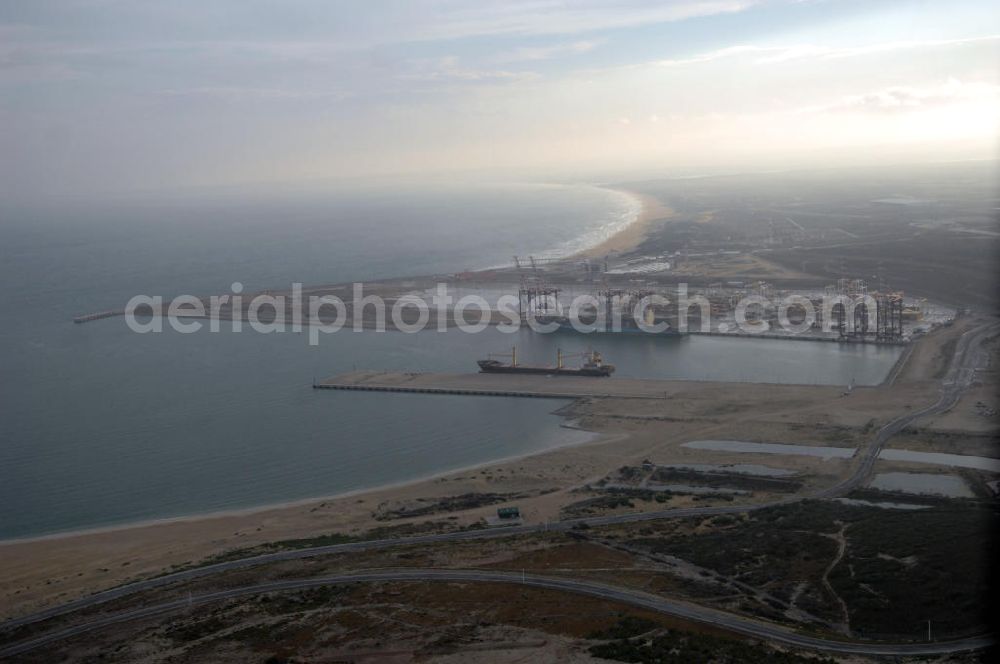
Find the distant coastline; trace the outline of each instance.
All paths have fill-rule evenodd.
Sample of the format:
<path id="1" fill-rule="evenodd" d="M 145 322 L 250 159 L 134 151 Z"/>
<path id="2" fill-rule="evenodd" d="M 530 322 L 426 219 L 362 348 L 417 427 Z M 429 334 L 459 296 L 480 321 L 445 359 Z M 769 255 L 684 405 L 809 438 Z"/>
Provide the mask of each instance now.
<path id="1" fill-rule="evenodd" d="M 612 221 L 598 229 L 592 229 L 557 246 L 538 251 L 532 254 L 535 258 L 554 259 L 600 260 L 610 255 L 618 255 L 628 253 L 638 248 L 647 238 L 655 222 L 668 218 L 676 214 L 674 210 L 652 196 L 621 186 L 600 184 L 586 185 L 586 187 L 607 192 L 629 200 L 631 204 L 629 210 L 624 213 L 631 218 L 624 223 Z M 608 226 L 616 227 L 603 237 L 592 236 L 608 228 Z M 490 270 L 507 265 L 492 265 L 481 269 Z"/>
<path id="2" fill-rule="evenodd" d="M 621 193 L 634 199 L 639 204 L 639 211 L 634 221 L 618 232 L 605 239 L 601 243 L 577 252 L 573 257 L 580 258 L 598 259 L 613 254 L 627 253 L 636 249 L 644 242 L 652 228 L 653 222 L 673 216 L 676 212 L 651 196 L 621 187 L 601 187 L 608 190 Z"/>

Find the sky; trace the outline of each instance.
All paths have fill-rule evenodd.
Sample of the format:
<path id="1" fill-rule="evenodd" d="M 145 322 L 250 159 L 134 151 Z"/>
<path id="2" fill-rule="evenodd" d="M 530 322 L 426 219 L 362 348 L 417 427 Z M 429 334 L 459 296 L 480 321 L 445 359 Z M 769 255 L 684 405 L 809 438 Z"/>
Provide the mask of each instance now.
<path id="1" fill-rule="evenodd" d="M 575 0 L 372 0 L 364 2 L 329 0 L 0 0 L 0 199 L 33 200 L 55 195 L 94 195 L 203 186 L 368 178 L 417 177 L 585 180 L 836 165 L 995 158 L 1000 140 L 1000 11 L 987 1 L 783 0 Z"/>

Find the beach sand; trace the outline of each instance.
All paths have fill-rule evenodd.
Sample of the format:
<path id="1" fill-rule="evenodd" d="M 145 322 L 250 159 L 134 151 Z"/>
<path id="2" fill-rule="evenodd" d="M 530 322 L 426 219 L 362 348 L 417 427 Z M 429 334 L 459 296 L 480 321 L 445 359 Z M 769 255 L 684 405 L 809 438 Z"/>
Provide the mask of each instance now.
<path id="1" fill-rule="evenodd" d="M 544 494 L 514 501 L 529 521 L 558 520 L 561 506 L 574 500 L 567 492 L 581 484 L 600 478 L 624 458 L 647 452 L 648 443 L 620 431 L 613 421 L 597 417 L 590 426 L 601 433 L 592 443 L 555 449 L 524 458 L 500 460 L 476 467 L 407 483 L 336 496 L 236 511 L 198 515 L 10 541 L 0 543 L 0 621 L 133 580 L 145 578 L 225 552 L 284 539 L 304 538 L 331 533 L 358 535 L 376 527 L 418 523 L 431 519 L 446 519 L 447 514 L 384 522 L 374 518 L 379 506 L 411 505 L 422 500 L 472 493 Z M 653 198 L 628 191 L 643 203 L 636 222 L 583 255 L 597 257 L 629 251 L 640 245 L 654 222 L 672 215 L 672 211 Z M 469 525 L 495 512 L 497 505 L 461 512 L 451 525 Z"/>
<path id="2" fill-rule="evenodd" d="M 673 216 L 676 212 L 654 197 L 627 189 L 613 188 L 613 190 L 624 193 L 640 201 L 641 207 L 636 220 L 621 231 L 610 237 L 600 244 L 578 253 L 575 257 L 586 258 L 602 258 L 608 255 L 625 253 L 635 250 L 646 238 L 655 225 Z"/>
<path id="3" fill-rule="evenodd" d="M 358 535 L 378 526 L 418 525 L 430 520 L 453 526 L 466 526 L 494 513 L 503 504 L 517 505 L 529 524 L 559 520 L 561 507 L 582 499 L 573 489 L 597 481 L 625 464 L 636 465 L 648 457 L 657 462 L 704 462 L 710 453 L 712 462 L 729 463 L 747 462 L 745 458 L 680 447 L 688 440 L 757 437 L 770 441 L 810 442 L 806 432 L 790 432 L 774 411 L 792 414 L 809 405 L 819 405 L 824 414 L 813 417 L 830 418 L 824 405 L 834 399 L 840 388 L 737 384 L 676 382 L 667 401 L 604 399 L 578 403 L 572 414 L 584 427 L 604 434 L 595 441 L 492 464 L 405 485 L 291 505 L 157 522 L 141 525 L 0 544 L 0 618 L 10 618 L 133 580 L 153 576 L 218 554 L 271 541 L 310 537 L 331 533 Z M 510 501 L 464 511 L 385 521 L 376 519 L 380 506 L 396 507 L 431 502 L 436 498 L 486 492 L 528 494 Z M 806 457 L 786 457 L 783 464 L 796 468 L 820 467 L 825 473 L 842 471 L 843 460 L 822 464 Z M 861 414 L 843 413 L 843 420 L 860 427 L 877 412 L 875 403 Z M 712 416 L 721 400 L 728 404 L 725 417 Z M 761 420 L 752 425 L 739 419 L 750 414 Z M 684 506 L 691 497 L 679 497 L 671 506 Z"/>
<path id="4" fill-rule="evenodd" d="M 969 326 L 965 319 L 920 341 L 893 388 L 860 388 L 844 399 L 839 388 L 735 383 L 675 382 L 668 386 L 669 398 L 650 400 L 599 399 L 576 402 L 569 413 L 585 428 L 600 434 L 594 441 L 484 465 L 406 484 L 306 502 L 0 543 L 0 621 L 135 580 L 153 576 L 226 552 L 285 539 L 305 538 L 334 533 L 357 536 L 379 527 L 416 526 L 431 520 L 451 528 L 470 525 L 494 513 L 502 503 L 460 511 L 389 520 L 375 518 L 383 511 L 470 493 L 518 494 L 506 503 L 517 505 L 529 524 L 559 519 L 561 507 L 581 499 L 573 490 L 598 480 L 626 464 L 637 464 L 647 457 L 657 463 L 753 463 L 747 456 L 703 452 L 681 447 L 681 443 L 695 439 L 725 439 L 828 444 L 820 426 L 862 428 L 883 420 L 911 405 L 936 400 L 943 345 Z M 641 217 L 620 234 L 588 252 L 597 255 L 636 248 L 654 223 L 670 216 L 672 211 L 653 199 L 644 197 Z M 767 458 L 764 464 L 809 472 L 812 483 L 829 483 L 847 461 L 818 462 L 804 457 Z M 687 498 L 677 496 L 671 506 L 681 507 Z"/>
<path id="5" fill-rule="evenodd" d="M 665 399 L 602 399 L 578 401 L 564 413 L 582 427 L 602 434 L 593 441 L 450 473 L 430 479 L 327 499 L 29 540 L 0 542 L 0 619 L 11 618 L 133 580 L 152 576 L 222 553 L 274 541 L 336 533 L 356 536 L 378 527 L 418 526 L 430 520 L 450 528 L 467 526 L 495 513 L 500 504 L 517 505 L 529 524 L 558 520 L 561 508 L 582 498 L 573 490 L 600 479 L 624 465 L 636 465 L 648 458 L 657 463 L 753 463 L 752 455 L 706 452 L 680 446 L 693 439 L 732 439 L 829 445 L 833 431 L 843 441 L 846 429 L 861 431 L 872 422 L 884 421 L 910 404 L 934 401 L 938 385 L 933 378 L 944 358 L 936 354 L 946 341 L 966 328 L 964 322 L 923 339 L 893 388 L 859 388 L 850 397 L 841 397 L 838 387 L 664 381 Z M 437 499 L 470 493 L 518 494 L 506 502 L 455 512 L 443 512 L 390 520 L 375 518 L 388 509 L 432 503 Z M 846 469 L 847 461 L 771 455 L 760 463 L 804 471 L 808 486 L 827 485 Z M 691 497 L 676 496 L 669 506 L 682 507 Z"/>

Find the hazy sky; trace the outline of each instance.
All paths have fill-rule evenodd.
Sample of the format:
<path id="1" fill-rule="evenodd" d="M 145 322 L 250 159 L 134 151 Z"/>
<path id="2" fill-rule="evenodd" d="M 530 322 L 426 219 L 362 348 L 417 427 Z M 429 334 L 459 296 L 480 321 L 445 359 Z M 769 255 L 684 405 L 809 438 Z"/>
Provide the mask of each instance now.
<path id="1" fill-rule="evenodd" d="M 449 0 L 339 1 L 307 0 L 0 0 L 0 197 L 37 197 L 60 192 L 95 193 L 178 186 L 450 171 L 511 177 L 597 177 L 899 160 L 984 158 L 996 155 L 1000 112 L 1000 13 L 992 1 L 725 0 L 645 2 L 522 0 L 459 2 Z"/>

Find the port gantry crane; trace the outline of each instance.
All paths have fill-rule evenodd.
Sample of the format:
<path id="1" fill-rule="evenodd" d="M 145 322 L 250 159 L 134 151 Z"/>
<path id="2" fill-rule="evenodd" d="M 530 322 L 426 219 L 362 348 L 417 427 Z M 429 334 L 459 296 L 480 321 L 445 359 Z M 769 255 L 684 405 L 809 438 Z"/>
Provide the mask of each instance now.
<path id="1" fill-rule="evenodd" d="M 902 292 L 883 293 L 878 291 L 869 293 L 865 290 L 852 293 L 855 297 L 869 295 L 874 300 L 875 310 L 871 311 L 868 303 L 861 301 L 854 302 L 848 311 L 847 306 L 839 302 L 834 305 L 831 312 L 835 321 L 835 326 L 841 338 L 863 340 L 873 333 L 876 341 L 887 342 L 899 342 L 903 337 L 903 322 L 904 300 Z M 873 328 L 871 324 L 872 312 L 875 319 Z"/>
<path id="2" fill-rule="evenodd" d="M 529 319 L 554 312 L 558 313 L 561 309 L 557 297 L 562 290 L 546 283 L 534 256 L 529 256 L 530 273 L 525 273 L 523 264 L 518 256 L 514 256 L 515 266 L 520 275 L 520 284 L 518 294 L 518 310 L 521 322 L 525 322 Z"/>
<path id="3" fill-rule="evenodd" d="M 604 299 L 605 311 L 605 331 L 619 331 L 622 323 L 622 317 L 615 319 L 614 313 L 616 304 L 622 316 L 629 315 L 634 319 L 634 307 L 644 299 L 657 294 L 654 290 L 641 288 L 637 289 L 612 288 L 606 284 L 597 294 Z M 636 319 L 634 322 L 639 323 Z"/>

